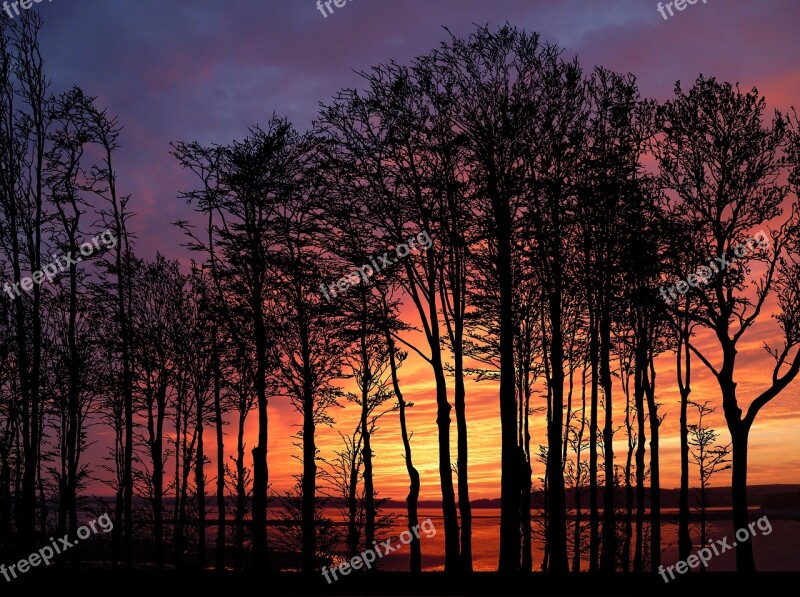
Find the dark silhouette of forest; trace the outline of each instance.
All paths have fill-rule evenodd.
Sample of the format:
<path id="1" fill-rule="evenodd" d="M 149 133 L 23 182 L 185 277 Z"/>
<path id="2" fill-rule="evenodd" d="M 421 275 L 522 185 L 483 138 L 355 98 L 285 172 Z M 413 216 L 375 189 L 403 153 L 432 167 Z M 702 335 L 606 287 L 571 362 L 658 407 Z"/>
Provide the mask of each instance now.
<path id="1" fill-rule="evenodd" d="M 436 415 L 445 573 L 466 574 L 473 570 L 467 381 L 480 380 L 497 386 L 502 443 L 498 572 L 656 572 L 663 553 L 659 444 L 663 424 L 681 433 L 679 552 L 684 560 L 699 541 L 692 537 L 694 471 L 732 467 L 732 517 L 737 530 L 751 523 L 747 495 L 748 438 L 759 411 L 791 384 L 800 370 L 800 128 L 796 114 L 773 112 L 758 92 L 702 75 L 661 104 L 641 96 L 634 76 L 582 65 L 534 34 L 507 26 L 454 37 L 408 64 L 386 63 L 361 74 L 363 84 L 322 102 L 317 119 L 305 133 L 277 114 L 232 144 L 172 143 L 173 160 L 192 176 L 193 186 L 173 190 L 187 211 L 165 253 L 187 246 L 194 258 L 189 266 L 165 258 L 143 259 L 136 252 L 136 199 L 118 187 L 117 154 L 126 137 L 120 122 L 82 89 L 54 90 L 39 47 L 40 18 L 27 10 L 0 32 L 0 268 L 4 281 L 26 290 L 0 292 L 0 556 L 4 562 L 24 558 L 54 536 L 73 535 L 88 515 L 110 514 L 114 530 L 62 556 L 58 568 L 294 570 L 310 576 L 385 539 L 392 521 L 375 484 L 373 434 L 400 433 L 408 476 L 407 527 L 418 526 L 420 485 L 401 367 L 412 352 L 429 364 Z M 293 440 L 303 469 L 289 492 L 271 490 L 287 483 L 270 475 L 269 403 L 289 400 L 302 423 Z M 737 388 L 739 356 L 748 330 L 772 317 L 779 343 L 766 346 L 774 362 L 757 396 Z M 339 293 L 321 292 L 372 260 L 425 233 L 431 240 Z M 664 420 L 656 383 L 654 359 L 666 353 L 674 355 L 674 377 L 658 384 L 679 384 L 681 420 Z M 35 277 L 59 254 L 80 255 L 82 242 L 107 229 L 116 241 L 38 284 Z M 315 434 L 334 423 L 335 406 L 360 414 L 355 429 L 338 428 L 341 444 L 322 453 Z M 711 372 L 719 391 L 694 398 L 691 375 L 699 368 Z M 729 447 L 695 415 L 724 412 Z M 755 572 L 752 541 L 736 546 L 737 571 Z M 424 537 L 409 544 L 410 572 L 421 572 Z M 101 462 L 86 457 L 101 433 L 108 447 Z M 113 499 L 100 499 L 87 489 L 100 478 Z M 546 421 L 546 437 L 531 437 L 531 421 Z M 345 524 L 334 524 L 323 508 L 335 504 Z M 256 420 L 255 446 L 246 442 L 245 423 Z M 691 274 L 720 258 L 727 263 L 700 276 Z M 533 543 L 544 542 L 544 561 L 534 560 Z M 668 301 L 659 290 L 681 281 Z"/>

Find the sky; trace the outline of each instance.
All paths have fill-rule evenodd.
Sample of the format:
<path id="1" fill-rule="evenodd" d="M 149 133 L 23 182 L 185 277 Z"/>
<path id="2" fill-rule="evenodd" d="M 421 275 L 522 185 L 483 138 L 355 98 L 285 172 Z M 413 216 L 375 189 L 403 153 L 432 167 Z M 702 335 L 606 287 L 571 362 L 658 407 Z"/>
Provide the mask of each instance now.
<path id="1" fill-rule="evenodd" d="M 124 124 L 117 164 L 120 191 L 131 194 L 138 254 L 153 259 L 157 250 L 168 257 L 187 259 L 181 237 L 170 223 L 190 216 L 178 192 L 193 189 L 193 182 L 169 154 L 170 142 L 228 143 L 245 136 L 249 127 L 266 123 L 273 114 L 286 116 L 301 130 L 309 128 L 320 106 L 342 88 L 361 86 L 358 72 L 391 60 L 404 63 L 433 49 L 451 33 L 466 37 L 478 24 L 494 28 L 506 22 L 562 47 L 567 57 L 576 55 L 587 72 L 596 65 L 636 75 L 643 95 L 661 100 L 671 97 L 676 80 L 688 87 L 701 74 L 759 89 L 771 108 L 785 110 L 800 102 L 800 1 L 700 0 L 665 20 L 652 0 L 351 0 L 324 17 L 313 0 L 51 0 L 35 6 L 46 22 L 40 39 L 55 93 L 78 85 Z M 800 483 L 796 405 L 800 392 L 798 381 L 763 410 L 751 435 L 750 483 Z M 496 385 L 470 383 L 467 394 L 467 415 L 470 426 L 470 470 L 472 498 L 499 496 L 499 414 Z M 410 417 L 416 463 L 422 475 L 422 498 L 438 496 L 435 413 L 431 377 L 423 362 L 409 358 L 400 376 L 408 398 L 416 403 Z M 404 498 L 407 484 L 397 419 L 388 414 L 375 438 L 376 484 L 383 497 Z M 287 488 L 289 475 L 299 470 L 291 437 L 298 419 L 286 402 L 276 398 L 270 405 L 270 471 L 276 491 Z M 662 426 L 663 487 L 678 486 L 677 399 L 671 355 L 658 360 L 658 398 L 667 416 Z M 739 390 L 745 401 L 762 387 L 769 362 L 760 344 L 775 334 L 767 318 L 744 339 Z M 350 418 L 335 412 L 338 427 L 320 432 L 319 446 L 325 454 L 338 447 L 337 431 L 352 430 Z M 695 398 L 719 402 L 713 380 L 702 374 L 696 362 Z M 720 416 L 713 419 L 724 443 L 729 440 Z M 536 425 L 534 443 L 544 442 L 543 427 Z M 714 483 L 727 486 L 729 479 L 723 471 Z M 254 430 L 251 425 L 249 446 L 254 444 Z"/>

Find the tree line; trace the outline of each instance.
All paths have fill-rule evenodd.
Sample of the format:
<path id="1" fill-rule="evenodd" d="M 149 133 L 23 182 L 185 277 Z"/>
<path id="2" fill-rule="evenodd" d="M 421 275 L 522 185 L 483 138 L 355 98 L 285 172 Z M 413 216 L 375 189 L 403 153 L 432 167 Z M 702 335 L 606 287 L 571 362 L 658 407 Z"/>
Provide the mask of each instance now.
<path id="1" fill-rule="evenodd" d="M 62 253 L 77 255 L 82 240 L 104 228 L 117 242 L 22 293 L 0 293 L 0 553 L 26 555 L 51 534 L 73 534 L 87 508 L 107 510 L 114 520 L 111 549 L 101 557 L 113 565 L 318 570 L 336 555 L 353 556 L 387 533 L 391 523 L 375 484 L 373 436 L 399 432 L 408 475 L 407 528 L 419 525 L 420 476 L 414 462 L 401 367 L 411 352 L 428 364 L 433 381 L 446 572 L 473 570 L 467 381 L 497 386 L 500 411 L 500 573 L 657 570 L 662 555 L 659 444 L 662 423 L 678 426 L 681 450 L 679 549 L 682 560 L 692 551 L 690 464 L 698 464 L 706 497 L 708 476 L 726 463 L 727 450 L 701 422 L 715 405 L 722 408 L 730 435 L 734 528 L 746 527 L 748 435 L 759 411 L 791 383 L 800 371 L 800 138 L 797 115 L 770 111 L 758 92 L 703 76 L 662 104 L 641 96 L 634 76 L 597 67 L 588 72 L 556 46 L 508 25 L 450 39 L 407 65 L 390 62 L 361 73 L 363 85 L 323 102 L 311 129 L 303 133 L 279 115 L 230 144 L 172 143 L 171 155 L 195 182 L 178 194 L 188 207 L 186 218 L 174 223 L 194 258 L 187 267 L 160 254 L 152 261 L 137 256 L 131 197 L 118 188 L 116 158 L 123 134 L 121 124 L 80 88 L 54 93 L 37 40 L 42 22 L 33 11 L 3 25 L 0 41 L 0 271 L 12 286 Z M 272 492 L 268 449 L 270 400 L 289 400 L 301 424 L 293 439 L 302 468 L 289 491 Z M 737 360 L 745 333 L 773 316 L 780 344 L 765 347 L 775 363 L 758 395 L 737 390 Z M 430 242 L 333 297 L 321 291 L 344 275 L 423 233 Z M 679 422 L 665 419 L 656 387 L 656 358 L 673 352 L 681 404 Z M 358 416 L 354 429 L 337 428 L 341 444 L 319 448 L 317 431 L 333 424 L 338 407 Z M 692 401 L 692 365 L 708 370 L 720 391 L 701 404 Z M 736 547 L 737 570 L 754 571 L 752 543 Z M 86 488 L 99 479 L 115 499 L 94 502 Z M 423 546 L 417 537 L 410 544 L 410 569 L 421 571 Z M 108 449 L 103 462 L 89 462 L 86 451 L 102 437 Z M 719 258 L 729 264 L 700 278 L 686 275 Z M 739 255 L 739 245 L 761 228 L 765 242 Z M 326 516 L 324 505 L 339 507 L 343 528 Z M 249 446 L 244 425 L 256 418 L 255 445 Z M 658 289 L 685 279 L 670 301 Z M 532 437 L 531 421 L 547 424 L 544 437 Z M 75 548 L 68 564 L 76 567 L 89 555 Z M 534 562 L 534 541 L 544 543 L 544 561 Z M 693 404 L 701 419 L 689 422 Z"/>

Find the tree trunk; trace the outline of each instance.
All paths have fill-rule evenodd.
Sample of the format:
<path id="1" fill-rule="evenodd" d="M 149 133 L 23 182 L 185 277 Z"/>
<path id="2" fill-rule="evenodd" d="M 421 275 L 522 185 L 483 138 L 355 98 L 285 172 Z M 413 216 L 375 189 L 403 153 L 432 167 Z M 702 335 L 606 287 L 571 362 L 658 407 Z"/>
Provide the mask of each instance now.
<path id="1" fill-rule="evenodd" d="M 581 550 L 582 499 L 583 489 L 581 485 L 583 481 L 583 476 L 581 466 L 581 457 L 583 440 L 586 424 L 586 368 L 584 367 L 582 386 L 582 397 L 581 426 L 577 437 L 576 464 L 576 476 L 574 492 L 575 517 L 573 541 L 573 553 L 572 572 L 578 574 L 581 569 Z"/>
<path id="2" fill-rule="evenodd" d="M 155 435 L 153 449 L 153 476 L 154 494 L 153 499 L 155 563 L 158 570 L 164 567 L 164 534 L 163 511 L 164 480 L 163 429 L 166 412 L 166 395 L 167 391 L 166 380 L 166 371 L 162 370 L 163 381 L 158 390 Z"/>
<path id="3" fill-rule="evenodd" d="M 268 405 L 266 384 L 267 366 L 267 341 L 260 294 L 256 295 L 251 305 L 253 311 L 257 366 L 255 382 L 258 416 L 257 445 L 252 449 L 253 461 L 252 533 L 253 555 L 253 566 L 255 570 L 268 571 L 267 504 L 268 476 L 267 449 L 268 433 Z"/>
<path id="4" fill-rule="evenodd" d="M 124 221 L 119 214 L 114 201 L 115 229 L 118 241 L 115 252 L 117 303 L 118 315 L 120 319 L 121 345 L 123 371 L 122 380 L 123 385 L 124 431 L 125 435 L 124 446 L 122 492 L 124 515 L 124 561 L 126 570 L 132 568 L 133 538 L 132 504 L 133 500 L 133 381 L 130 344 L 131 340 L 130 310 L 126 309 L 125 294 L 128 289 L 130 298 L 130 284 L 124 272 L 123 249 L 125 236 Z M 110 183 L 113 190 L 113 179 Z"/>
<path id="5" fill-rule="evenodd" d="M 76 534 L 78 526 L 77 507 L 78 457 L 81 432 L 79 421 L 80 415 L 80 359 L 77 340 L 77 264 L 71 264 L 69 271 L 70 275 L 69 304 L 69 320 L 67 333 L 69 358 L 69 385 L 68 396 L 66 445 L 67 451 L 67 477 L 65 486 L 66 492 L 65 499 L 70 531 Z M 70 553 L 71 566 L 76 569 L 79 565 L 79 552 L 76 550 Z M 74 237 L 74 230 L 71 230 L 70 248 L 74 255 L 78 252 Z"/>
<path id="6" fill-rule="evenodd" d="M 650 444 L 651 493 L 650 506 L 651 541 L 651 571 L 656 571 L 661 564 L 661 509 L 660 476 L 659 433 L 660 421 L 658 415 L 657 405 L 655 401 L 655 371 L 652 356 L 648 356 L 650 375 L 645 387 L 648 405 L 650 430 L 651 435 Z"/>
<path id="7" fill-rule="evenodd" d="M 347 549 L 349 558 L 355 557 L 358 553 L 360 534 L 357 524 L 358 522 L 358 512 L 357 493 L 358 477 L 360 466 L 358 460 L 358 456 L 360 448 L 360 440 L 357 448 L 354 436 L 350 458 L 350 471 L 347 497 L 348 515 Z"/>
<path id="8" fill-rule="evenodd" d="M 214 330 L 212 338 L 213 368 L 214 396 L 214 407 L 217 455 L 217 505 L 218 519 L 216 549 L 216 568 L 219 572 L 225 569 L 225 555 L 226 515 L 225 498 L 224 433 L 221 400 L 221 376 L 219 364 L 219 353 L 216 335 L 218 331 Z"/>
<path id="9" fill-rule="evenodd" d="M 240 571 L 244 568 L 245 515 L 246 511 L 246 503 L 247 499 L 244 475 L 245 475 L 244 456 L 244 431 L 246 415 L 245 408 L 247 407 L 241 404 L 237 434 L 237 454 L 235 463 L 236 467 L 236 503 L 234 544 L 236 569 Z M 246 398 L 242 397 L 242 402 L 246 402 Z"/>
<path id="10" fill-rule="evenodd" d="M 732 504 L 733 524 L 734 530 L 746 529 L 749 523 L 749 516 L 747 494 L 747 473 L 749 429 L 744 422 L 739 422 L 730 430 L 733 445 L 732 456 Z M 736 561 L 737 573 L 752 574 L 756 572 L 752 544 L 752 540 L 736 541 Z"/>
<path id="11" fill-rule="evenodd" d="M 3 439 L 2 452 L 0 452 L 0 545 L 2 545 L 3 553 L 11 553 L 11 520 L 12 512 L 11 508 L 12 504 L 11 483 L 11 468 L 9 460 L 10 441 L 6 441 L 5 436 Z M 6 423 L 11 427 L 11 422 Z"/>
<path id="12" fill-rule="evenodd" d="M 560 272 L 554 270 L 553 279 L 555 290 L 549 301 L 551 332 L 550 358 L 551 362 L 551 377 L 550 381 L 552 405 L 547 429 L 548 443 L 547 461 L 548 499 L 548 512 L 547 539 L 550 557 L 548 571 L 559 574 L 568 572 L 566 524 L 566 505 L 562 455 L 564 403 L 564 351 L 563 346 L 560 277 Z"/>
<path id="13" fill-rule="evenodd" d="M 365 516 L 365 545 L 371 545 L 375 538 L 376 513 L 373 471 L 373 455 L 371 447 L 371 433 L 369 417 L 369 390 L 372 383 L 372 374 L 367 346 L 367 326 L 368 306 L 366 293 L 362 288 L 361 297 L 361 309 L 360 349 L 362 362 L 361 401 L 361 416 L 360 421 L 362 442 L 362 456 L 364 467 L 364 490 L 365 496 L 364 500 Z"/>
<path id="14" fill-rule="evenodd" d="M 463 348 L 460 343 L 462 323 L 457 318 L 455 322 L 457 342 L 454 347 L 454 363 L 455 389 L 454 400 L 457 428 L 457 459 L 458 503 L 461 525 L 461 572 L 473 572 L 472 547 L 472 514 L 469 493 L 468 470 L 468 443 L 465 401 L 465 389 L 463 373 Z"/>
<path id="15" fill-rule="evenodd" d="M 371 433 L 367 413 L 368 406 L 366 401 L 362 407 L 362 428 L 363 438 L 362 455 L 364 467 L 364 478 L 365 541 L 365 545 L 371 545 L 375 538 L 376 522 L 376 514 L 375 495 L 373 471 L 373 457 L 371 447 Z M 368 396 L 364 396 L 364 400 L 368 400 Z"/>
<path id="16" fill-rule="evenodd" d="M 410 483 L 409 492 L 406 498 L 408 519 L 408 528 L 411 535 L 410 552 L 410 573 L 421 573 L 421 549 L 420 540 L 411 530 L 418 525 L 418 504 L 420 488 L 420 476 L 413 464 L 411 448 L 406 419 L 406 410 L 407 406 L 402 394 L 399 383 L 395 343 L 388 328 L 385 332 L 389 355 L 393 389 L 398 400 L 401 434 L 404 448 L 406 467 Z"/>
<path id="17" fill-rule="evenodd" d="M 460 563 L 460 572 L 473 572 L 472 547 L 472 514 L 469 493 L 468 468 L 468 430 L 466 417 L 463 360 L 463 340 L 464 320 L 462 314 L 464 274 L 460 255 L 455 258 L 454 266 L 455 271 L 453 287 L 453 320 L 454 396 L 454 403 L 457 427 L 457 466 L 458 504 L 461 526 Z"/>
<path id="18" fill-rule="evenodd" d="M 163 424 L 165 413 L 166 391 L 166 372 L 162 367 L 154 401 L 148 396 L 147 409 L 148 418 L 147 423 L 151 453 L 153 493 L 152 501 L 153 517 L 154 551 L 154 565 L 157 570 L 163 569 L 164 563 L 163 497 Z M 148 384 L 148 395 L 151 389 Z"/>
<path id="19" fill-rule="evenodd" d="M 599 332 L 594 309 L 590 305 L 589 314 L 590 349 L 591 373 L 591 396 L 589 433 L 590 437 L 589 448 L 589 521 L 590 527 L 589 572 L 595 572 L 599 571 L 599 550 L 600 546 L 599 519 L 599 492 L 597 475 L 598 471 L 598 413 L 599 391 Z"/>
<path id="20" fill-rule="evenodd" d="M 436 383 L 437 409 L 437 425 L 439 433 L 439 470 L 442 493 L 442 500 L 443 518 L 445 530 L 445 571 L 451 573 L 458 570 L 460 557 L 459 550 L 459 533 L 450 452 L 450 413 L 452 409 L 447 396 L 445 376 L 439 347 L 432 347 L 432 361 Z"/>
<path id="21" fill-rule="evenodd" d="M 532 477 L 529 418 L 531 389 L 530 384 L 530 367 L 527 361 L 523 366 L 523 375 L 521 407 L 523 445 L 524 451 L 520 456 L 523 469 L 521 483 L 521 507 L 522 549 L 522 572 L 533 572 L 531 503 L 533 482 Z"/>
<path id="22" fill-rule="evenodd" d="M 520 546 L 521 540 L 519 502 L 520 491 L 519 472 L 519 447 L 517 443 L 514 342 L 515 335 L 513 310 L 512 245 L 512 216 L 509 201 L 499 190 L 495 178 L 490 176 L 489 188 L 497 237 L 497 274 L 499 289 L 499 308 L 500 389 L 499 393 L 501 426 L 501 504 L 499 572 L 505 574 L 518 572 L 520 568 Z"/>
<path id="23" fill-rule="evenodd" d="M 451 421 L 450 415 L 452 408 L 448 400 L 444 368 L 441 351 L 441 336 L 439 324 L 439 313 L 437 308 L 436 267 L 434 251 L 427 252 L 427 271 L 429 272 L 427 282 L 428 310 L 427 317 L 429 330 L 427 338 L 431 354 L 430 363 L 434 374 L 436 390 L 438 442 L 439 446 L 438 463 L 442 497 L 442 504 L 445 539 L 445 572 L 457 572 L 460 560 L 458 517 L 456 508 L 451 459 L 450 427 Z"/>
<path id="24" fill-rule="evenodd" d="M 610 364 L 611 342 L 611 320 L 606 306 L 601 314 L 600 325 L 600 368 L 601 382 L 603 387 L 605 410 L 605 424 L 603 432 L 604 452 L 604 478 L 603 521 L 601 563 L 601 571 L 608 573 L 613 573 L 615 568 L 616 554 L 614 475 L 612 395 L 612 382 Z"/>
<path id="25" fill-rule="evenodd" d="M 691 361 L 688 343 L 688 337 L 681 336 L 677 356 L 679 375 L 679 387 L 681 399 L 680 422 L 680 464 L 681 468 L 680 479 L 678 536 L 679 559 L 685 561 L 691 553 L 692 543 L 690 532 L 689 479 L 689 452 L 687 411 L 690 392 L 690 365 Z M 684 378 L 680 374 L 680 370 L 683 365 L 681 356 L 685 357 Z M 685 355 L 681 354 L 685 349 Z"/>
<path id="26" fill-rule="evenodd" d="M 204 389 L 195 388 L 196 430 L 197 444 L 195 458 L 195 476 L 198 522 L 197 566 L 201 570 L 205 569 L 206 547 L 206 500 L 204 466 L 204 447 L 203 438 L 204 426 L 203 417 L 204 413 L 203 402 L 203 395 Z"/>
<path id="27" fill-rule="evenodd" d="M 634 487 L 632 483 L 632 463 L 635 446 L 632 436 L 633 432 L 633 426 L 630 420 L 630 413 L 631 407 L 629 385 L 625 390 L 626 398 L 626 418 L 625 422 L 627 435 L 628 447 L 625 464 L 625 516 L 624 539 L 622 554 L 622 564 L 624 572 L 629 572 L 631 564 L 631 546 L 633 534 Z"/>
<path id="28" fill-rule="evenodd" d="M 645 458 L 647 437 L 645 423 L 645 404 L 643 379 L 644 369 L 641 340 L 637 338 L 634 389 L 635 404 L 637 416 L 636 481 L 636 537 L 634 557 L 634 572 L 641 573 L 644 569 L 644 522 L 646 506 L 645 471 L 646 467 Z"/>
<path id="29" fill-rule="evenodd" d="M 301 345 L 303 364 L 303 436 L 302 441 L 303 455 L 302 500 L 301 508 L 302 526 L 302 571 L 307 574 L 313 573 L 316 566 L 316 532 L 315 523 L 316 479 L 317 473 L 316 456 L 314 408 L 314 398 L 310 365 L 311 355 L 307 335 L 307 323 L 300 308 Z"/>

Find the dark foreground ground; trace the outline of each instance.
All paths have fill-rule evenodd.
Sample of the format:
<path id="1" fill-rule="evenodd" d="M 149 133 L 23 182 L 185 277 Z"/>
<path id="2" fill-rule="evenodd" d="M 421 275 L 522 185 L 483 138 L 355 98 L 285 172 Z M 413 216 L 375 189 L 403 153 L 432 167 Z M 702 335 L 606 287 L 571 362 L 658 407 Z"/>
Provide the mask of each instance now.
<path id="1" fill-rule="evenodd" d="M 321 596 L 326 595 L 349 596 L 507 596 L 526 595 L 546 597 L 555 596 L 619 597 L 672 596 L 736 597 L 746 595 L 797 594 L 800 573 L 761 573 L 749 578 L 732 573 L 711 573 L 688 575 L 667 583 L 659 576 L 618 575 L 613 577 L 592 576 L 587 574 L 562 578 L 537 574 L 515 578 L 503 577 L 495 573 L 478 573 L 468 576 L 454 577 L 439 573 L 424 573 L 420 575 L 405 573 L 382 573 L 346 578 L 328 585 L 323 578 L 306 578 L 296 574 L 267 575 L 254 573 L 172 572 L 135 571 L 125 572 L 87 570 L 82 572 L 35 571 L 9 584 L 0 576 L 0 596 L 53 596 L 62 595 L 97 596 L 190 597 L 212 595 L 221 597 L 250 596 Z"/>

